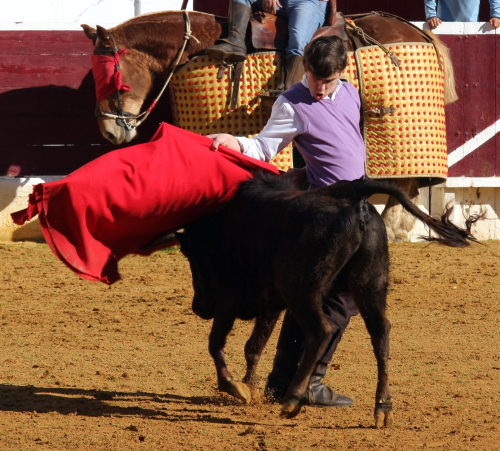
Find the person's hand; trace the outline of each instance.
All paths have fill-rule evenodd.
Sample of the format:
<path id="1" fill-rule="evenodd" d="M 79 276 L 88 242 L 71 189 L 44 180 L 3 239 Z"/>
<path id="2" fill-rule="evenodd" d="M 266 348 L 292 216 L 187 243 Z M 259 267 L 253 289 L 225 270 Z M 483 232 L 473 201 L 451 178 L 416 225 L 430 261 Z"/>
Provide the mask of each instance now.
<path id="1" fill-rule="evenodd" d="M 219 133 L 221 134 L 211 134 L 206 136 L 213 139 L 213 142 L 210 150 L 217 151 L 220 145 L 224 146 L 236 151 L 241 152 L 239 141 L 233 136 L 229 134 Z"/>
<path id="2" fill-rule="evenodd" d="M 498 28 L 500 25 L 500 18 L 492 18 L 490 19 L 490 23 L 494 28 Z"/>
<path id="3" fill-rule="evenodd" d="M 263 0 L 263 10 L 267 12 L 276 15 L 277 9 L 277 7 L 282 8 L 283 8 L 279 1 L 280 0 Z"/>
<path id="4" fill-rule="evenodd" d="M 435 17 L 428 19 L 427 22 L 432 30 L 438 27 L 442 22 L 442 20 L 437 17 Z"/>
<path id="5" fill-rule="evenodd" d="M 298 190 L 307 180 L 306 170 L 305 168 L 301 168 L 297 169 L 291 168 L 293 169 L 290 169 L 285 173 L 280 176 L 288 179 L 292 181 L 292 182 L 296 187 Z"/>

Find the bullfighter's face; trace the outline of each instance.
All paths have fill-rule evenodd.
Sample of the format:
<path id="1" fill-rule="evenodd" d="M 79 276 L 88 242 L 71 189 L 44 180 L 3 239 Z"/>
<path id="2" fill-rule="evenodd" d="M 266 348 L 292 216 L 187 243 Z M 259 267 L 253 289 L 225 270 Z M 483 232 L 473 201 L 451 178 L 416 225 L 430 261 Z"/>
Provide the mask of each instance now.
<path id="1" fill-rule="evenodd" d="M 341 72 L 337 72 L 333 73 L 330 77 L 324 78 L 318 77 L 311 72 L 306 70 L 306 74 L 309 87 L 312 96 L 317 100 L 321 100 L 328 96 L 332 95 L 337 86 L 338 82 Z"/>

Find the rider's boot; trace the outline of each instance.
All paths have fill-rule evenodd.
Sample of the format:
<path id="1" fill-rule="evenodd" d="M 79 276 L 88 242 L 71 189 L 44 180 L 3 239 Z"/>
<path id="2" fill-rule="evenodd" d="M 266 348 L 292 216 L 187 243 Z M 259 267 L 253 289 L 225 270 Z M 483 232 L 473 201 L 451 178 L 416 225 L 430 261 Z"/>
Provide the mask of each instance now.
<path id="1" fill-rule="evenodd" d="M 229 62 L 237 62 L 244 61 L 247 55 L 245 41 L 245 37 L 248 24 L 250 18 L 251 8 L 245 4 L 232 0 L 230 10 L 229 22 L 228 26 L 229 30 L 228 36 L 224 39 L 220 39 L 220 43 L 206 49 L 206 53 L 211 57 L 218 60 L 223 60 Z"/>
<path id="2" fill-rule="evenodd" d="M 286 59 L 285 66 L 285 72 L 286 76 L 285 81 L 285 90 L 289 89 L 293 85 L 301 81 L 305 73 L 304 69 L 303 60 L 303 56 L 294 55 Z"/>

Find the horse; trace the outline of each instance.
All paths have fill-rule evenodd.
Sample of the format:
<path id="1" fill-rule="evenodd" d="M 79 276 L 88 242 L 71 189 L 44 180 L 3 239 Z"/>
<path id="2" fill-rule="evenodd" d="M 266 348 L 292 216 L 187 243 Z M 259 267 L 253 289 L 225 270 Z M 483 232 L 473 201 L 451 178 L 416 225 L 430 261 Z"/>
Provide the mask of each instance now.
<path id="1" fill-rule="evenodd" d="M 113 144 L 117 145 L 133 140 L 137 134 L 136 126 L 142 119 L 135 119 L 150 112 L 156 101 L 143 113 L 139 112 L 152 86 L 154 77 L 168 77 L 171 72 L 194 57 L 204 54 L 204 49 L 214 44 L 227 30 L 227 19 L 200 12 L 188 12 L 178 10 L 153 13 L 136 17 L 108 30 L 100 26 L 92 27 L 83 23 L 82 27 L 87 37 L 94 42 L 94 56 L 111 55 L 111 71 L 116 67 L 120 70 L 107 76 L 118 78 L 120 83 L 116 91 L 97 100 L 96 107 L 96 115 L 102 135 Z M 354 23 L 364 34 L 369 35 L 379 43 L 418 42 L 432 42 L 441 54 L 445 71 L 445 102 L 450 103 L 456 99 L 453 68 L 448 50 L 438 37 L 429 31 L 424 34 L 409 24 L 380 14 L 352 16 Z M 382 215 L 388 229 L 389 239 L 393 241 L 408 241 L 410 231 L 415 223 L 414 216 L 408 215 L 395 198 L 390 197 Z M 417 204 L 420 187 L 441 182 L 442 179 L 424 185 L 423 178 L 410 177 L 393 179 L 393 183 L 402 187 Z"/>

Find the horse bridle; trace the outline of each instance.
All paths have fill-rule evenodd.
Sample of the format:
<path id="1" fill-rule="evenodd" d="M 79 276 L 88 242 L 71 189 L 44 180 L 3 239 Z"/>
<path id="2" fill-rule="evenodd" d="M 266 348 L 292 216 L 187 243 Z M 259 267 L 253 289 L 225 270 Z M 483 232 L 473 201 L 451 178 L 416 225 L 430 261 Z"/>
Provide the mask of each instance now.
<path id="1" fill-rule="evenodd" d="M 104 112 L 100 110 L 98 101 L 96 102 L 95 117 L 101 117 L 115 119 L 117 124 L 129 131 L 133 130 L 143 123 L 157 104 L 169 83 L 172 76 L 183 54 L 189 40 L 192 38 L 199 43 L 199 40 L 192 34 L 188 12 L 184 11 L 186 26 L 186 31 L 184 35 L 184 41 L 182 46 L 177 55 L 176 61 L 172 64 L 170 72 L 160 92 L 152 102 L 148 109 L 136 115 L 123 110 L 123 97 L 120 89 L 116 91 L 118 109 L 108 112 Z M 112 38 L 113 48 L 101 48 L 93 50 L 95 55 L 104 55 L 109 54 L 116 55 L 120 50 L 117 45 L 116 38 L 112 32 L 108 31 L 109 35 L 106 40 Z M 120 65 L 116 65 L 115 72 L 121 70 Z"/>

